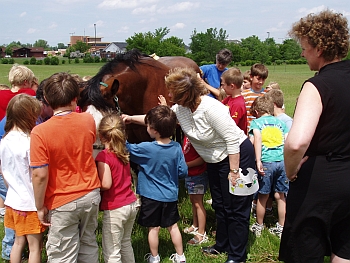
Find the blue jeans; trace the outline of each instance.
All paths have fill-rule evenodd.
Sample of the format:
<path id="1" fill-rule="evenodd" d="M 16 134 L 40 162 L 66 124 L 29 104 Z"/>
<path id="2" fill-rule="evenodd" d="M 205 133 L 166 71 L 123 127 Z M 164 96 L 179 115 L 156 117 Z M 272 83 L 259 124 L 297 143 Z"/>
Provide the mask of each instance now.
<path id="1" fill-rule="evenodd" d="M 289 180 L 287 179 L 284 167 L 284 161 L 278 161 L 276 162 L 263 162 L 263 166 L 265 171 L 265 175 L 263 176 L 259 175 L 259 191 L 257 191 L 261 194 L 270 194 L 271 192 L 286 193 L 288 192 L 289 188 Z"/>
<path id="2" fill-rule="evenodd" d="M 2 241 L 2 258 L 6 260 L 10 260 L 10 255 L 15 238 L 15 231 L 12 229 L 4 227 L 5 231 L 5 235 Z"/>
<path id="3" fill-rule="evenodd" d="M 12 229 L 4 227 L 5 231 L 5 233 L 4 237 L 2 241 L 2 258 L 6 260 L 10 260 L 10 255 L 15 238 L 15 231 Z M 0 173 L 0 199 L 1 197 L 4 201 L 5 200 L 7 191 L 7 188 L 4 182 L 3 177 Z"/>

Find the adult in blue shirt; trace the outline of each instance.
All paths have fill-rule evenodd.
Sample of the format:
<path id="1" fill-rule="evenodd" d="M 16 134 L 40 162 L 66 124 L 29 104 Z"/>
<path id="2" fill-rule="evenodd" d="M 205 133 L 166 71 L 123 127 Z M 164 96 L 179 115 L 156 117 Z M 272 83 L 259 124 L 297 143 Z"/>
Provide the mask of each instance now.
<path id="1" fill-rule="evenodd" d="M 206 87 L 208 88 L 210 92 L 208 95 L 214 98 L 218 97 L 219 92 L 217 91 L 220 87 L 221 76 L 224 71 L 227 70 L 227 66 L 231 63 L 232 59 L 233 56 L 231 51 L 230 50 L 225 48 L 219 51 L 216 56 L 216 64 L 204 65 L 200 67 L 203 73 L 203 78 L 211 87 L 212 88 Z M 216 90 L 212 89 L 215 88 Z"/>

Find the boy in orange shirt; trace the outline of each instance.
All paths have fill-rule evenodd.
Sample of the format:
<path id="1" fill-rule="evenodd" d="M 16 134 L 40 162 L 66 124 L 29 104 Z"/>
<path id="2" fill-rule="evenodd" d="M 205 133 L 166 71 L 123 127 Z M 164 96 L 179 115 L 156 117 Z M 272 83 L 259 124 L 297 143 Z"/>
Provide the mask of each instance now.
<path id="1" fill-rule="evenodd" d="M 30 150 L 30 165 L 33 169 L 32 178 L 36 206 L 39 219 L 43 225 L 49 226 L 48 239 L 46 245 L 46 249 L 49 261 L 66 262 L 75 262 L 98 263 L 98 246 L 96 240 L 97 219 L 99 210 L 100 196 L 100 182 L 92 153 L 96 135 L 95 121 L 89 113 L 75 113 L 77 99 L 79 95 L 79 85 L 68 73 L 56 73 L 50 77 L 44 85 L 43 90 L 45 98 L 53 110 L 54 114 L 49 120 L 33 128 L 31 133 Z"/>
<path id="2" fill-rule="evenodd" d="M 252 88 L 243 90 L 242 94 L 244 98 L 246 107 L 248 123 L 248 128 L 249 130 L 250 122 L 255 118 L 250 112 L 250 108 L 256 98 L 262 96 L 266 93 L 263 87 L 264 83 L 268 76 L 268 70 L 266 66 L 262 64 L 257 63 L 252 66 L 250 70 L 251 87 Z"/>

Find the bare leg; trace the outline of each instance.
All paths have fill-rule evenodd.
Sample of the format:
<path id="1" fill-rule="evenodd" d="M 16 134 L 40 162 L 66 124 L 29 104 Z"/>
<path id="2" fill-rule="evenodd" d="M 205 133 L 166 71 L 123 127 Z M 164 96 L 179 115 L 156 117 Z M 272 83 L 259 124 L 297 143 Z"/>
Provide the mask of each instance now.
<path id="1" fill-rule="evenodd" d="M 26 236 L 17 236 L 16 234 L 15 239 L 11 252 L 10 257 L 10 259 L 11 263 L 21 263 L 22 255 L 22 253 L 24 249 L 27 242 Z"/>
<path id="2" fill-rule="evenodd" d="M 198 226 L 198 233 L 202 235 L 204 235 L 205 231 L 206 221 L 206 211 L 204 207 L 203 200 L 204 195 L 202 194 L 192 194 L 191 193 L 190 198 L 192 204 L 193 216 L 193 224 L 194 226 Z M 204 238 L 201 236 L 196 235 L 196 239 L 200 241 Z M 196 217 L 195 219 L 195 215 L 196 213 Z"/>
<path id="3" fill-rule="evenodd" d="M 169 232 L 173 243 L 177 254 L 179 255 L 183 255 L 183 251 L 182 238 L 180 231 L 176 222 L 175 224 L 167 228 Z"/>
<path id="4" fill-rule="evenodd" d="M 266 209 L 266 205 L 269 195 L 270 194 L 260 194 L 259 192 L 258 196 L 256 212 L 257 214 L 256 220 L 258 224 L 262 225 L 263 223 L 264 218 Z"/>
<path id="5" fill-rule="evenodd" d="M 282 226 L 284 226 L 285 219 L 286 207 L 286 202 L 284 193 L 280 193 L 276 192 L 274 195 L 277 203 L 278 215 L 278 223 Z"/>
<path id="6" fill-rule="evenodd" d="M 29 258 L 28 262 L 31 263 L 41 263 L 41 258 L 42 240 L 42 234 L 32 234 L 27 236 L 29 251 Z"/>
<path id="7" fill-rule="evenodd" d="M 156 257 L 158 254 L 159 239 L 159 235 L 160 227 L 149 227 L 148 240 L 150 248 L 150 251 L 153 257 Z"/>

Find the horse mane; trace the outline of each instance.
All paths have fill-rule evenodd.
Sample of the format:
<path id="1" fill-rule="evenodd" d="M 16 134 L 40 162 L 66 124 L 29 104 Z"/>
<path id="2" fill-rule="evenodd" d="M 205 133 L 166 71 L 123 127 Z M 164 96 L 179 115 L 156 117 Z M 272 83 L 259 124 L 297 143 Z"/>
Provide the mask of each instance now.
<path id="1" fill-rule="evenodd" d="M 101 111 L 107 111 L 114 107 L 114 105 L 109 104 L 103 97 L 100 91 L 100 83 L 102 79 L 105 75 L 114 73 L 114 68 L 120 63 L 124 63 L 133 70 L 137 71 L 135 64 L 140 63 L 140 58 L 145 57 L 150 57 L 147 55 L 142 53 L 136 49 L 132 49 L 132 50 L 122 53 L 117 54 L 115 58 L 104 65 L 95 76 L 88 81 L 85 89 L 81 92 L 79 101 L 77 106 L 83 107 L 87 105 L 91 104 Z"/>

